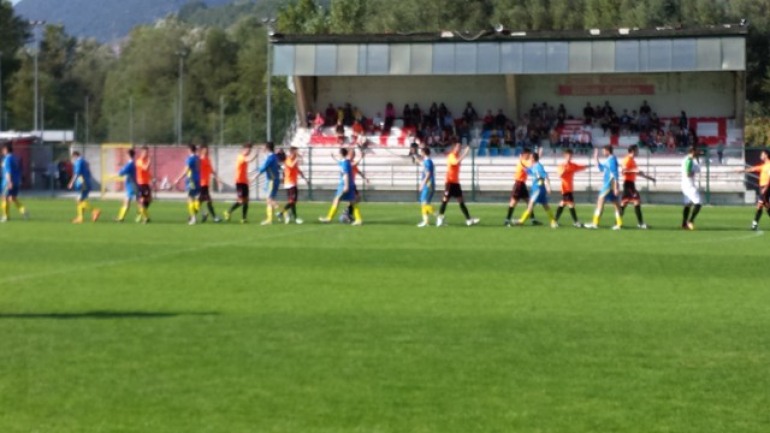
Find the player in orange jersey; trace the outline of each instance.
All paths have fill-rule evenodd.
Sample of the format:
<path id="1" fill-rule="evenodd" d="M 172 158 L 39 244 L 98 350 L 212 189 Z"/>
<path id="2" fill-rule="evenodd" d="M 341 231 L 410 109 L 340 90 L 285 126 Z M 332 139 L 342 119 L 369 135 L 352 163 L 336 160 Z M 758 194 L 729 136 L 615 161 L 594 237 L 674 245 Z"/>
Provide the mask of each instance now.
<path id="1" fill-rule="evenodd" d="M 235 202 L 228 211 L 225 211 L 224 216 L 226 221 L 230 220 L 232 213 L 240 207 L 242 208 L 242 214 L 241 223 L 247 223 L 249 200 L 249 164 L 255 160 L 256 156 L 251 157 L 252 145 L 249 143 L 243 145 L 241 151 L 236 160 L 236 167 L 235 182 L 237 198 Z"/>
<path id="2" fill-rule="evenodd" d="M 221 221 L 216 214 L 210 192 L 211 177 L 213 176 L 220 185 L 223 183 L 217 172 L 213 168 L 210 158 L 210 154 L 208 145 L 202 145 L 200 148 L 200 160 L 201 190 L 199 198 L 200 202 L 205 202 L 207 206 L 207 211 L 204 211 L 202 215 L 202 222 L 206 222 L 210 214 L 215 222 L 217 223 Z"/>
<path id="3" fill-rule="evenodd" d="M 466 226 L 477 225 L 481 221 L 477 218 L 472 218 L 464 202 L 462 190 L 460 183 L 460 170 L 462 161 L 469 153 L 471 149 L 467 146 L 463 151 L 461 142 L 457 142 L 453 147 L 447 158 L 447 168 L 445 188 L 439 213 L 437 219 L 436 226 L 440 226 L 444 225 L 444 216 L 448 201 L 452 198 L 456 199 L 466 219 Z"/>
<path id="4" fill-rule="evenodd" d="M 569 208 L 570 214 L 573 220 L 573 227 L 582 228 L 583 224 L 578 219 L 575 207 L 574 196 L 574 175 L 578 172 L 588 169 L 588 165 L 583 165 L 572 162 L 574 151 L 568 148 L 564 150 L 564 162 L 558 165 L 558 171 L 561 181 L 561 191 L 562 197 L 558 208 L 557 209 L 555 218 L 558 223 L 565 207 Z"/>
<path id="5" fill-rule="evenodd" d="M 751 173 L 759 173 L 759 183 L 758 196 L 755 217 L 752 222 L 751 229 L 756 231 L 764 209 L 766 209 L 769 216 L 770 216 L 770 151 L 763 149 L 760 154 L 761 163 L 759 164 L 744 170 L 740 170 L 739 172 Z"/>
<path id="6" fill-rule="evenodd" d="M 638 228 L 645 230 L 648 228 L 644 221 L 641 209 L 641 198 L 636 186 L 636 181 L 637 175 L 655 182 L 655 179 L 647 175 L 639 169 L 634 158 L 638 155 L 638 146 L 633 145 L 628 148 L 628 154 L 621 163 L 622 176 L 624 177 L 623 188 L 623 192 L 621 200 L 621 205 L 620 216 L 624 216 L 625 209 L 629 203 L 633 204 L 638 223 Z"/>
<path id="7" fill-rule="evenodd" d="M 287 193 L 287 203 L 279 214 L 279 219 L 283 219 L 286 224 L 290 224 L 292 218 L 296 224 L 302 224 L 303 220 L 298 218 L 296 204 L 298 200 L 298 182 L 299 176 L 309 184 L 308 180 L 305 176 L 300 167 L 301 159 L 297 148 L 293 146 L 289 148 L 288 156 L 282 157 L 279 156 L 279 160 L 283 158 L 284 180 L 283 178 L 284 188 Z"/>
<path id="8" fill-rule="evenodd" d="M 136 222 L 150 223 L 149 211 L 148 210 L 152 200 L 152 196 L 151 181 L 152 177 L 150 171 L 151 160 L 149 154 L 149 148 L 145 145 L 140 148 L 139 158 L 136 161 L 136 178 L 138 190 L 138 207 L 139 215 Z"/>

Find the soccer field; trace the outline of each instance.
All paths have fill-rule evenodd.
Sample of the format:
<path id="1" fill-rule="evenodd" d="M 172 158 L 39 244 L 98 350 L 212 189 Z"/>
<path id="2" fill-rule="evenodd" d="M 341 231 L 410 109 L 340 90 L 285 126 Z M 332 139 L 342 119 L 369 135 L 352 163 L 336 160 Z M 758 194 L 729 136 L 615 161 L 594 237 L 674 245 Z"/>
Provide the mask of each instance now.
<path id="1" fill-rule="evenodd" d="M 28 200 L 32 221 L 13 221 L 0 226 L 0 432 L 225 432 L 458 432 L 766 432 L 770 423 L 770 291 L 767 284 L 768 236 L 747 230 L 754 212 L 749 208 L 703 208 L 694 233 L 680 230 L 681 207 L 645 207 L 651 231 L 530 227 L 504 228 L 505 205 L 468 205 L 482 225 L 466 228 L 455 203 L 447 211 L 448 227 L 418 229 L 419 205 L 362 204 L 364 227 L 315 224 L 327 205 L 299 203 L 305 225 L 259 227 L 265 206 L 252 203 L 251 224 L 186 225 L 184 203 L 154 203 L 152 225 L 113 224 L 118 202 L 102 202 L 103 222 L 72 226 L 73 201 Z M 579 216 L 588 220 L 590 208 L 580 207 Z M 635 227 L 633 212 L 628 212 L 626 226 Z M 608 213 L 602 224 L 613 224 Z"/>

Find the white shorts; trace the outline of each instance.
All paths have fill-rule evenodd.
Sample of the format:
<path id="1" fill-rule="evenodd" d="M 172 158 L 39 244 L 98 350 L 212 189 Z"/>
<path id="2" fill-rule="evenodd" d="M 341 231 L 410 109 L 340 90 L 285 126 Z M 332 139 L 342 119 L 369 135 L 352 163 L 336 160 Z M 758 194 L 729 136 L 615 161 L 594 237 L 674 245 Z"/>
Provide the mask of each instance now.
<path id="1" fill-rule="evenodd" d="M 697 188 L 693 186 L 689 185 L 682 185 L 682 192 L 684 196 L 684 205 L 695 204 L 701 204 L 701 200 L 699 192 Z"/>

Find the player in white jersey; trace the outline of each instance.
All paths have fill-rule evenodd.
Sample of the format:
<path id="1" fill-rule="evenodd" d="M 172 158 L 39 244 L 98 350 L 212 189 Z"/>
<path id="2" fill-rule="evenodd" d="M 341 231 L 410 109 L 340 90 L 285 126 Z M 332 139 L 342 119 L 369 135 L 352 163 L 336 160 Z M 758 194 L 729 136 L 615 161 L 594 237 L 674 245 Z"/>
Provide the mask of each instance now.
<path id="1" fill-rule="evenodd" d="M 682 177 L 681 182 L 682 190 L 684 197 L 684 204 L 682 226 L 683 229 L 694 230 L 694 222 L 701 209 L 701 200 L 697 185 L 700 169 L 697 158 L 698 153 L 697 148 L 693 146 L 688 149 L 688 154 L 682 163 L 681 172 Z"/>

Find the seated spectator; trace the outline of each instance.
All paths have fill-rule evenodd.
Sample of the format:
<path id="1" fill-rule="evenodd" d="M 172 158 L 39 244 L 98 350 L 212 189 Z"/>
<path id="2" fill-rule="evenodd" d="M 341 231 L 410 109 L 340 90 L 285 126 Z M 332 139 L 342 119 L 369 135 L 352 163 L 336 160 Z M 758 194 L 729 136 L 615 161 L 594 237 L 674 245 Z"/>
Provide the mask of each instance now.
<path id="1" fill-rule="evenodd" d="M 356 121 L 362 124 L 364 123 L 365 119 L 362 113 L 358 107 L 354 107 L 353 110 L 353 114 L 354 122 Z"/>
<path id="2" fill-rule="evenodd" d="M 328 107 L 326 108 L 325 115 L 325 126 L 329 127 L 335 125 L 337 121 L 337 111 L 334 107 L 332 103 L 329 103 Z"/>
<path id="3" fill-rule="evenodd" d="M 534 119 L 540 117 L 540 111 L 536 103 L 533 103 L 532 107 L 529 112 L 529 119 Z"/>
<path id="4" fill-rule="evenodd" d="M 457 129 L 457 136 L 461 139 L 459 140 L 464 140 L 464 142 L 469 142 L 470 140 L 470 128 L 468 123 L 466 119 L 464 117 L 460 122 L 460 123 Z"/>
<path id="5" fill-rule="evenodd" d="M 421 128 L 423 124 L 423 114 L 421 109 L 417 103 L 416 102 L 413 106 L 412 111 L 412 119 L 411 124 L 416 127 Z"/>
<path id="6" fill-rule="evenodd" d="M 344 125 L 345 116 L 345 112 L 344 107 L 341 106 L 337 108 L 337 116 L 336 123 L 341 123 Z"/>
<path id="7" fill-rule="evenodd" d="M 631 132 L 635 133 L 639 133 L 638 114 L 636 110 L 633 110 L 630 116 L 629 129 L 630 127 Z"/>
<path id="8" fill-rule="evenodd" d="M 514 147 L 516 144 L 515 132 L 516 133 L 515 127 L 512 122 L 508 121 L 504 128 L 504 136 L 503 140 L 505 144 L 509 147 Z"/>
<path id="9" fill-rule="evenodd" d="M 306 116 L 306 128 L 312 128 L 316 117 L 316 113 L 311 109 L 307 111 Z"/>
<path id="10" fill-rule="evenodd" d="M 447 116 L 449 112 L 449 111 L 443 102 L 439 105 L 438 112 L 438 119 L 440 124 L 439 126 L 443 129 L 447 127 L 448 125 L 446 122 Z"/>
<path id="11" fill-rule="evenodd" d="M 384 123 L 382 128 L 384 133 L 389 134 L 392 127 L 395 121 L 396 117 L 396 112 L 394 106 L 391 102 L 388 102 L 385 109 L 385 116 Z"/>
<path id="12" fill-rule="evenodd" d="M 384 131 L 385 127 L 385 122 L 380 112 L 378 112 L 373 119 L 372 125 L 374 130 L 379 131 Z"/>
<path id="13" fill-rule="evenodd" d="M 528 126 L 527 128 L 528 123 L 526 118 L 522 118 L 521 122 L 519 124 L 516 128 L 515 132 L 515 136 L 516 146 L 522 148 L 527 146 L 527 140 L 529 135 L 528 130 Z"/>
<path id="14" fill-rule="evenodd" d="M 502 131 L 506 126 L 508 120 L 504 113 L 502 109 L 499 109 L 497 114 L 495 117 L 495 128 Z"/>
<path id="15" fill-rule="evenodd" d="M 631 117 L 629 114 L 627 109 L 624 109 L 622 114 L 619 119 L 620 121 L 620 130 L 624 132 L 629 132 L 630 130 Z"/>
<path id="16" fill-rule="evenodd" d="M 323 117 L 320 112 L 318 112 L 315 117 L 315 119 L 313 123 L 314 128 L 313 133 L 316 134 L 320 134 L 322 133 L 322 129 L 325 125 L 325 121 Z"/>
<path id="17" fill-rule="evenodd" d="M 650 117 L 650 127 L 654 129 L 662 129 L 662 126 L 661 121 L 658 116 L 656 112 L 653 112 Z"/>
<path id="18" fill-rule="evenodd" d="M 498 133 L 493 133 L 490 138 L 489 143 L 489 147 L 495 149 L 499 149 L 501 148 L 501 144 L 500 137 L 496 134 Z"/>
<path id="19" fill-rule="evenodd" d="M 556 121 L 558 126 L 563 126 L 565 121 L 567 117 L 566 107 L 562 104 L 560 104 L 557 111 Z"/>
<path id="20" fill-rule="evenodd" d="M 472 125 L 478 119 L 478 115 L 476 111 L 471 102 L 467 102 L 466 107 L 463 112 L 463 117 L 467 124 L 468 125 Z"/>
<path id="21" fill-rule="evenodd" d="M 583 110 L 584 124 L 587 125 L 592 125 L 595 117 L 595 112 L 593 107 L 592 107 L 590 102 L 587 102 L 585 107 Z"/>
<path id="22" fill-rule="evenodd" d="M 488 110 L 482 121 L 482 129 L 485 131 L 489 131 L 493 129 L 494 128 L 495 120 L 491 110 Z"/>
<path id="23" fill-rule="evenodd" d="M 646 114 L 648 117 L 651 113 L 651 108 L 648 104 L 647 100 L 644 100 L 639 110 L 639 115 Z"/>
<path id="24" fill-rule="evenodd" d="M 439 114 L 438 105 L 434 102 L 433 102 L 430 107 L 428 113 L 426 117 L 426 122 L 431 124 L 433 126 L 437 126 L 438 124 L 438 118 Z"/>
<path id="25" fill-rule="evenodd" d="M 337 140 L 338 144 L 344 144 L 345 140 L 345 129 L 342 120 L 339 120 L 336 126 L 335 131 L 337 138 Z"/>
<path id="26" fill-rule="evenodd" d="M 404 127 L 408 127 L 412 126 L 411 120 L 412 116 L 412 110 L 410 105 L 409 104 L 405 104 L 402 114 L 403 124 Z"/>
<path id="27" fill-rule="evenodd" d="M 650 127 L 650 115 L 646 113 L 640 113 L 638 117 L 638 129 L 642 132 L 649 132 L 651 128 Z"/>
<path id="28" fill-rule="evenodd" d="M 610 131 L 611 135 L 615 135 L 616 136 L 620 134 L 620 119 L 615 112 L 611 112 L 610 117 Z"/>

